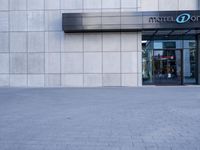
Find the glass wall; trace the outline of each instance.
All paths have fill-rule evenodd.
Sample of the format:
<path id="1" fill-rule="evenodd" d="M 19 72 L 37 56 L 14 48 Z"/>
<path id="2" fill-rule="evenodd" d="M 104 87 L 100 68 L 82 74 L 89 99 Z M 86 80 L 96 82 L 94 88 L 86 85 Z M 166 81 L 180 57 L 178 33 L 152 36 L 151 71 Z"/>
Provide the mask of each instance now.
<path id="1" fill-rule="evenodd" d="M 196 49 L 197 45 L 196 40 L 190 40 L 192 39 L 188 40 L 155 40 L 143 41 L 142 45 L 143 47 L 143 73 L 142 71 L 143 77 L 143 84 L 156 84 L 156 83 L 159 76 L 159 78 L 160 83 L 165 83 L 164 82 L 169 84 L 178 83 L 173 81 L 177 81 L 181 79 L 181 84 L 196 84 L 197 78 L 197 63 L 196 58 L 197 54 Z"/>

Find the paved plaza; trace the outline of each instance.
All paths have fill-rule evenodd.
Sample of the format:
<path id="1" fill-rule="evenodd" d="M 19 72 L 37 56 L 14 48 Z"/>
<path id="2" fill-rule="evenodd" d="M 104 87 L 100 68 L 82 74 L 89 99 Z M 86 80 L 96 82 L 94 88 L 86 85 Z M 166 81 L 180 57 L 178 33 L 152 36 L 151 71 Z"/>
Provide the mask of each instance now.
<path id="1" fill-rule="evenodd" d="M 84 89 L 78 88 L 48 89 L 0 89 L 0 150 L 200 150 L 200 87 L 155 87 L 132 88 L 88 88 Z"/>

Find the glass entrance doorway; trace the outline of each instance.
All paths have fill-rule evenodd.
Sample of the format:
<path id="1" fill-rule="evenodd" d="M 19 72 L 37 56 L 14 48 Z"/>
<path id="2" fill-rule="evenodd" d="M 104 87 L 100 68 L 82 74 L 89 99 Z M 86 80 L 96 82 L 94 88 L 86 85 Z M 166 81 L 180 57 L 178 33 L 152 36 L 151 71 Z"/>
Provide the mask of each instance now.
<path id="1" fill-rule="evenodd" d="M 143 84 L 146 85 L 174 85 L 197 84 L 198 75 L 197 50 L 197 43 L 195 39 L 169 39 L 165 40 L 143 40 L 142 46 L 143 50 L 142 55 L 142 70 Z"/>
<path id="2" fill-rule="evenodd" d="M 159 85 L 180 85 L 183 83 L 182 80 L 182 50 L 178 49 L 154 49 L 153 54 L 153 79 L 154 84 Z"/>

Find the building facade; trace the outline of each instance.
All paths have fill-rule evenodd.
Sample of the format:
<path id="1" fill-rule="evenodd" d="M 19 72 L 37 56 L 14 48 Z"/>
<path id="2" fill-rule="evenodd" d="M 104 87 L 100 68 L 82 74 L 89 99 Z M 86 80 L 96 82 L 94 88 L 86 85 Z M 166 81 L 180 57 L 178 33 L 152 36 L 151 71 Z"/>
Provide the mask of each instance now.
<path id="1" fill-rule="evenodd" d="M 199 9 L 200 4 L 198 0 L 101 0 L 0 0 L 0 87 L 91 87 L 114 86 L 141 86 L 147 84 L 199 84 L 200 74 L 200 65 L 199 44 L 200 38 L 198 28 L 191 29 L 188 27 L 180 30 L 171 28 L 162 30 L 132 30 L 122 31 L 124 30 L 115 31 L 110 28 L 110 31 L 84 32 L 85 31 L 75 32 L 67 32 L 63 31 L 62 22 L 62 14 L 89 14 L 124 13 L 172 11 L 194 11 Z M 179 17 L 179 21 L 183 21 L 187 15 Z"/>

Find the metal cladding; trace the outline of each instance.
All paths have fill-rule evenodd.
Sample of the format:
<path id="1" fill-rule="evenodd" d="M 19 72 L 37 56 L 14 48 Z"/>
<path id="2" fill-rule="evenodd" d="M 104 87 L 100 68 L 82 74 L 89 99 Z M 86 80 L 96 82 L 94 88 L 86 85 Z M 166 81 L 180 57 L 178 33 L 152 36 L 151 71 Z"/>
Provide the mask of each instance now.
<path id="1" fill-rule="evenodd" d="M 166 29 L 199 29 L 200 27 L 200 11 L 156 11 L 152 12 L 119 12 L 97 13 L 66 13 L 62 14 L 62 23 L 63 31 L 67 33 L 80 32 L 102 32 L 135 31 L 143 30 Z"/>

